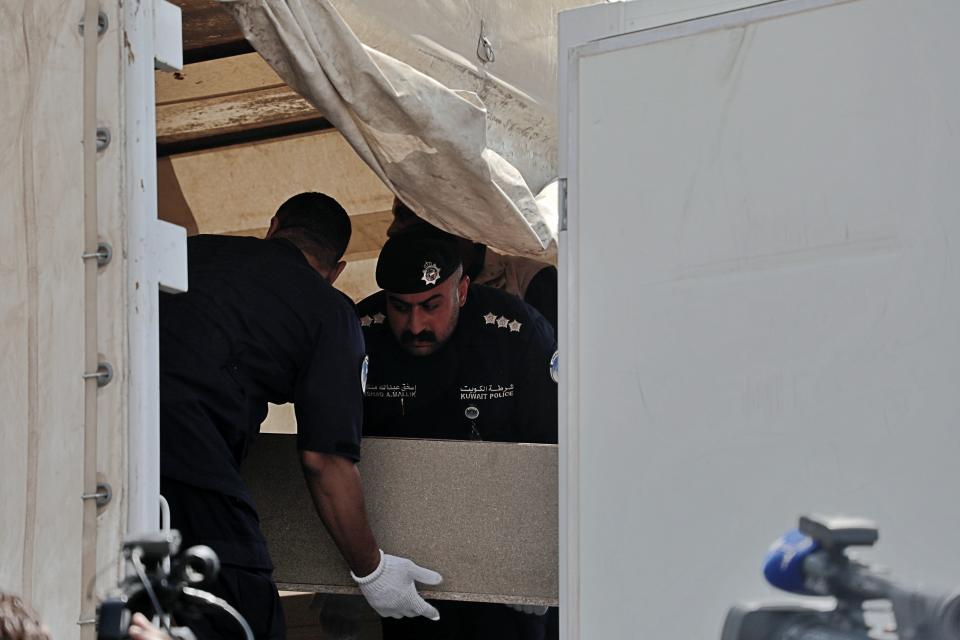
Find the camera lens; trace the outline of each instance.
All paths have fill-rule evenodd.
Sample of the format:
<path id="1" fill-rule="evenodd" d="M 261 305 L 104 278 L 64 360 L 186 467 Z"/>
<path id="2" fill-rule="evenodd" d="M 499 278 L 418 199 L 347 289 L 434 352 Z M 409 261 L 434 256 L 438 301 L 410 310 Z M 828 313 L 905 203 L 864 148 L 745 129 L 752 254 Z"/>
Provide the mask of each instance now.
<path id="1" fill-rule="evenodd" d="M 189 548 L 183 555 L 183 578 L 192 586 L 200 586 L 215 581 L 220 567 L 218 558 L 214 551 L 208 547 L 200 545 Z"/>

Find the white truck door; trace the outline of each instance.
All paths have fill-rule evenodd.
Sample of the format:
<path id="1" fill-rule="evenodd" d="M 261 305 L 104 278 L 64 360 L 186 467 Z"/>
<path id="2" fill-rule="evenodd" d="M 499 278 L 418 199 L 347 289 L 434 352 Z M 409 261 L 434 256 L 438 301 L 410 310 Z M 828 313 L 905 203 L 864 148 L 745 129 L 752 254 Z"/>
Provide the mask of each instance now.
<path id="1" fill-rule="evenodd" d="M 952 251 L 960 235 L 960 83 L 958 77 L 960 5 L 952 0 L 785 0 L 683 21 L 650 29 L 653 2 L 605 4 L 560 14 L 561 175 L 567 179 L 568 211 L 561 242 L 561 588 L 566 638 L 718 639 L 725 612 L 735 602 L 770 596 L 759 570 L 768 544 L 808 512 L 863 515 L 880 523 L 880 543 L 867 557 L 884 562 L 898 579 L 948 587 L 960 584 L 957 490 L 960 480 L 960 261 Z"/>

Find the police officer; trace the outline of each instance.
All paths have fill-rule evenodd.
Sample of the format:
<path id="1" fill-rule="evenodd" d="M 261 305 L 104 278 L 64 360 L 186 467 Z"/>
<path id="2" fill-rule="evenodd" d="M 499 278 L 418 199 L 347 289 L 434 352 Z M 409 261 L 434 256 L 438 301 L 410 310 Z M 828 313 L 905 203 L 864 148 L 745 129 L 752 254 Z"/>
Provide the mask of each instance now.
<path id="1" fill-rule="evenodd" d="M 471 284 L 469 277 L 464 275 L 457 246 L 444 234 L 422 228 L 391 237 L 382 250 L 376 269 L 377 282 L 384 290 L 362 301 L 358 307 L 370 361 L 365 400 L 364 435 L 555 443 L 557 436 L 557 387 L 550 368 L 557 350 L 551 326 L 537 311 L 509 293 Z M 422 625 L 415 621 L 384 620 L 384 638 L 496 638 L 501 639 L 542 638 L 544 632 L 543 609 L 518 611 L 498 604 L 436 602 L 442 617 L 438 625 Z"/>
<path id="2" fill-rule="evenodd" d="M 557 287 L 557 269 L 551 265 L 528 258 L 500 254 L 481 243 L 451 235 L 457 244 L 465 275 L 469 276 L 472 283 L 506 291 L 520 298 L 541 313 L 552 326 L 556 335 L 558 310 Z M 387 236 L 397 235 L 411 229 L 427 227 L 435 229 L 399 200 L 395 198 L 392 211 L 393 219 L 387 230 Z"/>
<path id="3" fill-rule="evenodd" d="M 437 617 L 437 612 L 417 595 L 414 580 L 434 584 L 441 580 L 438 574 L 379 550 L 368 524 L 356 462 L 360 452 L 364 342 L 351 302 L 331 286 L 345 265 L 341 260 L 351 234 L 349 217 L 333 197 L 309 192 L 287 200 L 272 219 L 266 240 L 249 237 L 198 236 L 188 239 L 189 293 L 160 296 L 161 491 L 170 503 L 173 527 L 181 531 L 185 546 L 204 543 L 214 549 L 222 560 L 219 580 L 212 590 L 244 614 L 258 638 L 282 638 L 285 634 L 282 610 L 272 575 L 272 566 L 252 500 L 240 476 L 240 466 L 267 412 L 267 403 L 294 402 L 298 425 L 297 444 L 309 488 L 320 518 L 337 544 L 368 601 L 382 615 Z M 185 621 L 200 638 L 237 637 L 237 630 L 228 619 L 198 618 Z"/>

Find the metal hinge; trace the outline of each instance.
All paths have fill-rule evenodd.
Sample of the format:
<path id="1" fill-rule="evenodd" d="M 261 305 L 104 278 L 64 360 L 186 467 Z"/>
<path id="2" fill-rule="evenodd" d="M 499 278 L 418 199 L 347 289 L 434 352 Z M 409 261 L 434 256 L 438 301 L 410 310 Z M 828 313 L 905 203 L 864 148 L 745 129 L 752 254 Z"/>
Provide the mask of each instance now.
<path id="1" fill-rule="evenodd" d="M 558 199 L 559 221 L 559 231 L 563 232 L 567 231 L 568 225 L 567 186 L 567 178 L 558 178 Z"/>

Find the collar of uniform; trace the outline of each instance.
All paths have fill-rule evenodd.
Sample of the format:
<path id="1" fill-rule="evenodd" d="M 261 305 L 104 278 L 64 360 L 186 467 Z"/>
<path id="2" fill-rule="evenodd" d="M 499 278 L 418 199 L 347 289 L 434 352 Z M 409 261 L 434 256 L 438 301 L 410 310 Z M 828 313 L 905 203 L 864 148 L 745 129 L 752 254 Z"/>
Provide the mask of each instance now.
<path id="1" fill-rule="evenodd" d="M 284 247 L 285 250 L 298 261 L 304 265 L 309 267 L 310 265 L 303 253 L 297 246 L 285 238 L 279 237 L 273 237 L 266 240 L 270 242 L 274 243 L 278 246 Z"/>

